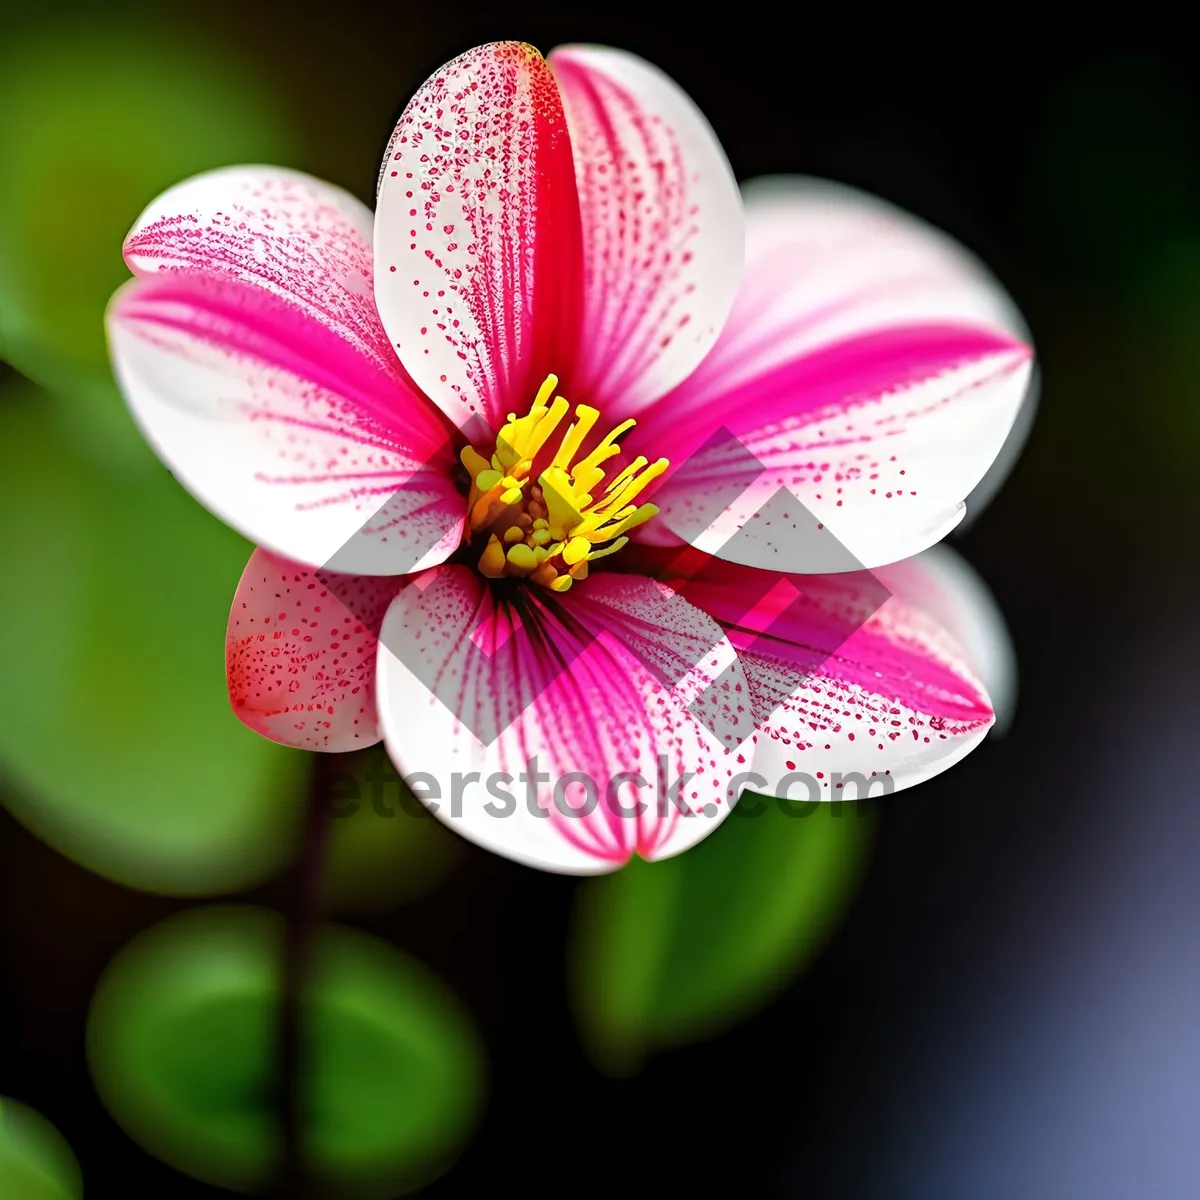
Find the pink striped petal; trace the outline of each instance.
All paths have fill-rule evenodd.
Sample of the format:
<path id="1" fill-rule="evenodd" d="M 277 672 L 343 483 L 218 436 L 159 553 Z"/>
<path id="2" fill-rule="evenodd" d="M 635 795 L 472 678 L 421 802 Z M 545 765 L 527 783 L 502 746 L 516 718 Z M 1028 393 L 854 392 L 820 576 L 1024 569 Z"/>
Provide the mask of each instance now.
<path id="1" fill-rule="evenodd" d="M 380 640 L 379 705 L 388 750 L 418 795 L 434 801 L 436 815 L 466 837 L 498 853 L 541 869 L 580 874 L 611 872 L 635 854 L 654 859 L 677 853 L 709 833 L 727 815 L 737 748 L 751 732 L 747 682 L 727 640 L 715 622 L 672 592 L 643 577 L 597 574 L 565 596 L 521 585 L 503 594 L 467 568 L 444 566 L 419 577 L 401 591 L 385 618 Z"/>
<path id="2" fill-rule="evenodd" d="M 816 573 L 844 568 L 820 556 L 819 540 L 869 567 L 906 558 L 939 540 L 962 517 L 962 503 L 998 455 L 1027 391 L 1032 363 L 1020 317 L 995 281 L 952 240 L 902 212 L 847 188 L 800 179 L 778 179 L 746 188 L 748 261 L 745 282 L 717 347 L 690 379 L 643 418 L 642 437 L 686 468 L 687 486 L 661 489 L 662 523 L 690 541 L 734 561 Z M 732 434 L 764 467 L 756 482 L 697 531 L 693 499 L 721 474 L 724 452 L 696 452 L 721 428 Z M 755 522 L 755 514 L 782 488 L 804 505 L 791 524 Z"/>
<path id="3" fill-rule="evenodd" d="M 993 709 L 978 673 L 966 652 L 919 601 L 934 596 L 924 564 L 907 567 L 902 590 L 891 591 L 892 575 L 862 571 L 822 576 L 785 574 L 713 561 L 682 583 L 665 576 L 683 595 L 722 622 L 746 672 L 757 733 L 753 736 L 752 770 L 759 776 L 747 784 L 754 792 L 817 800 L 854 798 L 875 779 L 874 794 L 910 786 L 946 769 L 980 743 L 993 723 Z M 956 607 L 961 628 L 973 622 L 981 636 L 990 612 L 968 613 L 972 598 L 961 592 L 952 605 L 935 602 L 945 613 Z"/>
<path id="4" fill-rule="evenodd" d="M 398 574 L 444 558 L 458 544 L 464 503 L 449 478 L 455 461 L 445 420 L 413 386 L 391 351 L 373 307 L 369 211 L 341 190 L 293 172 L 262 168 L 230 168 L 198 177 L 166 192 L 140 219 L 126 243 L 126 257 L 139 278 L 119 290 L 109 308 L 108 327 L 115 372 L 135 416 L 164 461 L 201 502 L 249 538 L 295 560 L 369 574 Z"/>
<path id="5" fill-rule="evenodd" d="M 400 579 L 320 573 L 257 548 L 243 571 L 231 608 L 226 646 L 228 689 L 235 713 L 247 726 L 273 741 L 303 749 L 339 752 L 372 745 L 381 737 L 375 701 L 375 677 L 378 629 L 387 608 L 400 586 Z"/>
<path id="6" fill-rule="evenodd" d="M 996 715 L 992 733 L 1002 733 L 1012 720 L 1017 700 L 1017 665 L 1013 643 L 1002 612 L 988 586 L 962 555 L 944 543 L 896 564 L 876 569 L 873 574 L 892 592 L 908 604 L 929 615 L 952 636 L 984 684 Z"/>
<path id="7" fill-rule="evenodd" d="M 713 346 L 730 310 L 742 273 L 744 246 L 741 201 L 728 161 L 708 122 L 684 92 L 658 69 L 631 54 L 596 46 L 558 47 L 549 57 L 565 101 L 580 197 L 586 275 L 584 333 L 579 359 L 569 374 L 572 395 L 622 417 L 634 413 L 685 379 Z"/>
<path id="8" fill-rule="evenodd" d="M 123 250 L 127 265 L 139 279 L 165 273 L 220 277 L 263 289 L 339 335 L 382 366 L 393 358 L 372 301 L 371 211 L 348 192 L 302 173 L 282 168 L 239 166 L 208 171 L 170 188 L 146 208 L 127 237 Z"/>
<path id="9" fill-rule="evenodd" d="M 409 373 L 461 428 L 477 413 L 496 425 L 513 409 L 525 410 L 545 377 L 554 371 L 568 384 L 575 357 L 583 299 L 579 211 L 569 138 L 558 87 L 545 60 L 531 46 L 505 41 L 475 48 L 441 68 L 418 90 L 395 128 L 381 168 L 375 227 L 379 270 L 374 290 L 385 328 Z"/>

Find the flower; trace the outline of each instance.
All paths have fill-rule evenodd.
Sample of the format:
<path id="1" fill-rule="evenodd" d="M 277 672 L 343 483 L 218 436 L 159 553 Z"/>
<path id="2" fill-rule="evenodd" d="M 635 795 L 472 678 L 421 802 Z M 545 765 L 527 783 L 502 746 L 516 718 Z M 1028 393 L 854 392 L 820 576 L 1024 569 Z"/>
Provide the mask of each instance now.
<path id="1" fill-rule="evenodd" d="M 421 86 L 394 130 L 380 173 L 375 215 L 341 189 L 292 171 L 251 166 L 213 171 L 172 188 L 147 208 L 124 244 L 133 279 L 113 297 L 107 325 L 117 378 L 148 440 L 198 500 L 258 544 L 233 599 L 227 650 L 232 705 L 249 727 L 286 744 L 336 752 L 383 741 L 415 792 L 467 838 L 541 869 L 590 874 L 683 851 L 724 819 L 741 791 L 837 799 L 852 777 L 902 788 L 943 770 L 980 742 L 995 719 L 976 652 L 1002 644 L 976 588 L 952 585 L 966 568 L 922 553 L 950 530 L 1003 444 L 1026 394 L 1032 363 L 1018 314 L 985 270 L 943 234 L 854 190 L 796 177 L 738 188 L 716 137 L 690 100 L 652 65 L 612 48 L 562 47 L 545 59 L 525 44 L 499 43 L 468 51 Z"/>

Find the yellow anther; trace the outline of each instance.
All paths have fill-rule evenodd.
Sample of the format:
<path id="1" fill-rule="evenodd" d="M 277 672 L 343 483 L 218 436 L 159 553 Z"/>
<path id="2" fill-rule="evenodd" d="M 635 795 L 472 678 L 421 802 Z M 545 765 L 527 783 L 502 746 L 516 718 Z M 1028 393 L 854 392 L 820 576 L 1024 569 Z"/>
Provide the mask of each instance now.
<path id="1" fill-rule="evenodd" d="M 562 552 L 563 559 L 570 567 L 586 559 L 593 544 L 585 537 L 573 537 L 565 546 Z"/>
<path id="2" fill-rule="evenodd" d="M 506 557 L 505 552 L 498 539 L 492 534 L 479 560 L 478 565 L 480 572 L 488 578 L 500 578 L 505 572 Z"/>
<path id="3" fill-rule="evenodd" d="M 460 460 L 471 476 L 475 481 L 481 473 L 490 469 L 490 462 L 471 446 L 466 446 L 460 452 Z"/>
<path id="4" fill-rule="evenodd" d="M 558 385 L 559 378 L 551 372 L 542 384 L 535 398 L 532 408 L 536 409 L 544 407 Z M 562 401 L 565 412 L 566 402 Z"/>
<path id="5" fill-rule="evenodd" d="M 532 572 L 539 564 L 532 548 L 522 543 L 518 543 L 509 548 L 507 554 L 507 563 L 521 573 Z"/>
<path id="6" fill-rule="evenodd" d="M 479 528 L 485 525 L 492 519 L 493 513 L 498 501 L 497 491 L 493 489 L 481 496 L 471 508 L 470 517 L 470 522 L 473 528 Z"/>
<path id="7" fill-rule="evenodd" d="M 630 540 L 626 537 L 619 537 L 612 544 L 591 552 L 587 561 L 591 562 L 615 553 L 624 547 Z"/>
<path id="8" fill-rule="evenodd" d="M 629 542 L 626 532 L 650 519 L 658 510 L 653 503 L 635 504 L 638 495 L 668 468 L 666 458 L 651 463 L 643 456 L 636 457 L 606 483 L 604 465 L 622 452 L 618 440 L 636 424 L 632 418 L 624 420 L 596 443 L 589 440 L 600 414 L 595 407 L 579 405 L 548 466 L 542 453 L 570 410 L 567 400 L 554 394 L 559 380 L 549 375 L 525 415 L 510 414 L 499 434 L 490 460 L 474 447 L 465 447 L 459 455 L 472 480 L 468 499 L 470 539 L 487 540 L 478 562 L 481 573 L 490 578 L 514 576 L 562 593 L 589 577 L 589 563 L 616 552 Z M 592 447 L 580 458 L 585 442 Z"/>
<path id="9" fill-rule="evenodd" d="M 608 434 L 586 458 L 572 468 L 572 475 L 576 487 L 584 491 L 588 491 L 603 479 L 604 473 L 599 464 L 620 453 L 620 447 L 614 443 L 617 438 L 636 424 L 635 420 L 628 419 Z"/>
<path id="10" fill-rule="evenodd" d="M 651 503 L 645 503 L 627 515 L 614 526 L 608 526 L 602 527 L 602 532 L 608 537 L 616 536 L 645 523 L 658 514 L 659 510 L 657 506 Z"/>
<path id="11" fill-rule="evenodd" d="M 670 462 L 665 458 L 661 458 L 645 467 L 640 474 L 630 477 L 603 502 L 601 506 L 605 511 L 613 511 L 623 507 L 668 468 Z"/>
<path id="12" fill-rule="evenodd" d="M 569 409 L 569 404 L 563 397 L 557 397 L 549 408 L 539 420 L 534 430 L 531 451 L 531 456 L 539 450 L 552 435 Z"/>
<path id="13" fill-rule="evenodd" d="M 565 436 L 553 461 L 553 466 L 557 468 L 566 468 L 571 462 L 586 436 L 599 418 L 599 411 L 590 406 L 580 404 L 576 409 L 576 419 Z"/>
<path id="14" fill-rule="evenodd" d="M 611 493 L 627 479 L 647 465 L 648 460 L 643 456 L 639 455 L 635 460 L 622 469 L 605 488 L 606 493 Z"/>

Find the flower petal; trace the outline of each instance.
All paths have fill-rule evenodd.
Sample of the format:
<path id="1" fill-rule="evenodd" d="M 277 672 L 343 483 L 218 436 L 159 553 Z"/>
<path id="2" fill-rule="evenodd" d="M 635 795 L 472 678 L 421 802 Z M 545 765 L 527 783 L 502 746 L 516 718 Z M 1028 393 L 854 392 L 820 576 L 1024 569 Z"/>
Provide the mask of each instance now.
<path id="1" fill-rule="evenodd" d="M 381 739 L 374 694 L 378 633 L 382 618 L 401 584 L 401 579 L 318 572 L 259 549 L 254 551 L 241 577 L 231 609 L 226 642 L 227 674 L 231 703 L 238 718 L 251 729 L 278 743 L 304 749 L 340 752 L 372 745 Z"/>
<path id="2" fill-rule="evenodd" d="M 665 525 L 687 540 L 733 561 L 816 573 L 844 568 L 812 556 L 816 530 L 866 568 L 908 557 L 940 539 L 962 517 L 962 504 L 1001 450 L 1027 391 L 1032 363 L 1020 318 L 1000 288 L 975 260 L 944 235 L 900 211 L 848 188 L 804 179 L 776 179 L 746 188 L 748 261 L 745 281 L 720 342 L 692 377 L 642 418 L 642 438 L 673 459 L 680 483 L 664 485 L 656 498 Z M 729 446 L 712 444 L 717 432 L 762 468 L 755 481 L 698 531 L 693 501 L 727 465 Z M 782 489 L 803 503 L 795 527 L 754 523 L 755 514 Z"/>
<path id="3" fill-rule="evenodd" d="M 1022 454 L 1032 429 L 1040 401 L 1041 385 L 1041 372 L 1034 361 L 1026 394 L 1002 447 L 990 466 L 965 500 L 966 513 L 953 532 L 959 538 L 971 527 L 997 494 Z"/>
<path id="4" fill-rule="evenodd" d="M 371 298 L 370 213 L 342 191 L 297 173 L 263 168 L 229 168 L 178 185 L 149 207 L 126 241 L 127 260 L 140 278 L 120 289 L 109 308 L 108 329 L 115 372 L 135 416 L 160 456 L 201 502 L 252 540 L 299 561 L 369 574 L 399 574 L 445 557 L 458 543 L 464 503 L 451 483 L 453 448 L 444 419 L 413 386 L 389 348 Z"/>
<path id="5" fill-rule="evenodd" d="M 931 615 L 911 600 L 924 590 L 911 568 L 905 595 L 893 594 L 883 575 L 861 570 L 824 576 L 791 576 L 709 560 L 711 564 L 682 585 L 665 576 L 691 601 L 714 615 L 726 629 L 749 681 L 755 724 L 752 791 L 804 800 L 850 799 L 846 787 L 864 796 L 874 780 L 887 792 L 917 783 L 949 767 L 983 739 L 994 717 L 986 692 L 965 652 Z"/>
<path id="6" fill-rule="evenodd" d="M 579 213 L 569 138 L 558 87 L 548 65 L 535 48 L 512 41 L 479 46 L 442 67 L 417 92 L 396 125 L 381 168 L 375 225 L 379 271 L 374 288 L 384 327 L 410 374 L 461 429 L 476 414 L 497 425 L 512 408 L 527 408 L 545 377 L 553 371 L 568 380 L 581 319 L 582 277 Z"/>
<path id="7" fill-rule="evenodd" d="M 1002 611 L 987 585 L 963 556 L 944 543 L 902 562 L 875 569 L 873 573 L 893 594 L 932 617 L 952 636 L 984 684 L 996 716 L 992 734 L 1004 733 L 1016 709 L 1018 675 L 1015 651 Z"/>
<path id="8" fill-rule="evenodd" d="M 123 251 L 128 268 L 140 279 L 170 272 L 230 279 L 274 294 L 355 345 L 364 355 L 386 362 L 392 357 L 372 300 L 371 212 L 361 202 L 344 190 L 300 172 L 276 167 L 236 166 L 205 172 L 168 189 L 144 210 L 127 237 Z"/>
<path id="9" fill-rule="evenodd" d="M 626 52 L 595 46 L 568 46 L 555 49 L 549 59 L 562 92 L 571 138 L 580 198 L 586 276 L 584 332 L 578 364 L 571 370 L 569 395 L 623 416 L 637 411 L 685 379 L 713 346 L 729 313 L 742 275 L 744 244 L 741 199 L 727 158 L 708 122 L 687 95 L 656 67 Z"/>
<path id="10" fill-rule="evenodd" d="M 751 731 L 746 682 L 732 649 L 714 621 L 667 589 L 643 577 L 597 574 L 563 597 L 525 584 L 503 593 L 464 567 L 443 566 L 405 585 L 389 609 L 380 637 L 379 702 L 385 742 L 411 787 L 450 827 L 489 849 L 540 869 L 588 875 L 617 869 L 635 853 L 654 859 L 678 853 L 711 831 L 729 811 L 736 749 Z"/>

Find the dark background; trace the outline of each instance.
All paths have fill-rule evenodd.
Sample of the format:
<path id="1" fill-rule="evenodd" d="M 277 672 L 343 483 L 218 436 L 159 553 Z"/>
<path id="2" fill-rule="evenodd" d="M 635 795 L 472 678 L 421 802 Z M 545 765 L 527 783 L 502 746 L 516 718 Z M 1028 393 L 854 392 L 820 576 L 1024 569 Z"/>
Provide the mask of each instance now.
<path id="1" fill-rule="evenodd" d="M 1041 405 L 1027 450 L 1001 494 L 956 543 L 990 585 L 1010 624 L 1021 667 L 1014 725 L 947 774 L 880 805 L 869 870 L 828 944 L 782 994 L 723 1036 L 654 1056 L 632 1080 L 607 1080 L 584 1056 L 564 997 L 565 951 L 576 885 L 471 850 L 435 893 L 359 922 L 429 962 L 465 999 L 486 1041 L 490 1082 L 485 1118 L 456 1166 L 422 1193 L 436 1198 L 514 1190 L 526 1195 L 721 1194 L 912 1200 L 1185 1199 L 1200 1194 L 1200 982 L 1195 658 L 1200 639 L 1194 625 L 1200 290 L 1196 62 L 1170 37 L 1132 49 L 1124 36 L 1090 44 L 1075 29 L 984 14 L 961 27 L 878 22 L 859 11 L 824 29 L 750 5 L 668 12 L 653 5 L 220 3 L 188 14 L 281 80 L 305 130 L 304 167 L 369 199 L 390 124 L 417 83 L 463 48 L 493 39 L 616 44 L 654 60 L 694 97 L 722 139 L 739 180 L 779 171 L 829 176 L 883 196 L 945 228 L 983 258 L 1011 292 L 1031 327 L 1042 373 Z M 136 931 L 185 904 L 112 884 L 61 856 L 0 812 L 1 1093 L 18 1096 L 53 1119 L 79 1156 L 92 1194 L 198 1197 L 218 1194 L 147 1157 L 110 1119 L 90 1088 L 81 1039 L 90 991 L 107 959 Z M 286 904 L 296 881 L 286 876 L 252 895 Z M 140 9 L 122 6 L 111 22 L 137 21 Z"/>

